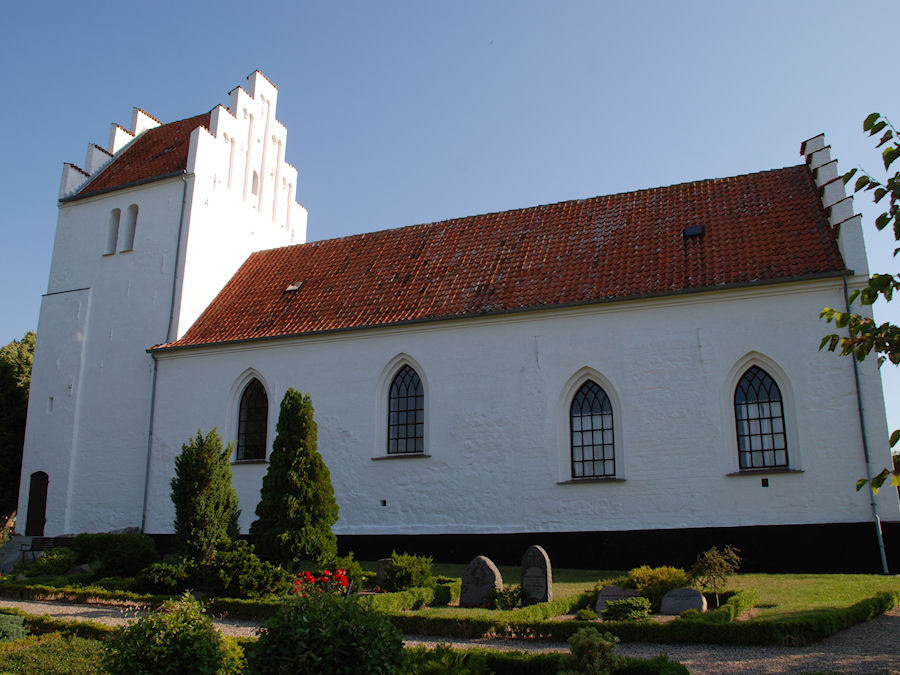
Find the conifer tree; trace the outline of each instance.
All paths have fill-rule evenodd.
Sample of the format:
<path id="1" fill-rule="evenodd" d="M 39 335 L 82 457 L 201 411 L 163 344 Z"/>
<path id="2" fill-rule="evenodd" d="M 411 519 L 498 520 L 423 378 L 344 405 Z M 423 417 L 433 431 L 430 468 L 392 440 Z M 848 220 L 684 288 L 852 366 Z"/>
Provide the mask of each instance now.
<path id="1" fill-rule="evenodd" d="M 329 471 L 317 449 L 317 429 L 310 397 L 290 388 L 282 400 L 275 438 L 267 472 L 263 480 L 260 501 L 256 509 L 257 520 L 251 525 L 250 531 L 260 556 L 289 569 L 299 560 L 312 559 L 324 564 L 336 556 L 336 538 L 331 529 L 338 517 L 338 505 L 335 499 Z"/>
<path id="2" fill-rule="evenodd" d="M 31 364 L 34 358 L 34 331 L 28 331 L 21 340 L 15 340 L 0 348 L 0 529 L 15 509 L 19 497 L 19 474 L 22 469 L 22 446 L 25 441 L 25 415 L 28 409 L 28 388 L 31 383 Z"/>
<path id="3" fill-rule="evenodd" d="M 201 430 L 188 443 L 183 445 L 181 454 L 175 459 L 175 476 L 171 482 L 171 498 L 175 506 L 175 516 L 174 529 L 181 549 L 197 562 L 204 563 L 210 562 L 217 545 L 238 535 L 239 504 L 237 494 L 232 485 L 232 473 L 229 461 L 234 448 L 230 443 L 224 450 L 218 432 L 214 429 L 204 436 Z"/>
<path id="4" fill-rule="evenodd" d="M 35 333 L 30 331 L 20 340 L 15 340 L 0 348 L 0 529 L 17 505 L 29 390 L 35 342 Z"/>

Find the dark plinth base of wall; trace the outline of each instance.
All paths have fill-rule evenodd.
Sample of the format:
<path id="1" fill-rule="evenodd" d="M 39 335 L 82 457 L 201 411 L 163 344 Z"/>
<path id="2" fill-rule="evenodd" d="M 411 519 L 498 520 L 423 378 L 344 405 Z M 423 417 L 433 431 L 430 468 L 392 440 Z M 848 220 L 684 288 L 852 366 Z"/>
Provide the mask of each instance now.
<path id="1" fill-rule="evenodd" d="M 745 572 L 859 572 L 880 573 L 882 569 L 874 522 L 802 525 L 782 525 L 661 530 L 545 533 L 409 535 L 339 535 L 339 547 L 342 554 L 352 550 L 358 560 L 372 560 L 390 556 L 392 551 L 430 555 L 437 561 L 466 563 L 478 555 L 485 555 L 500 565 L 518 565 L 525 550 L 532 544 L 542 545 L 555 567 L 623 570 L 642 565 L 690 567 L 698 554 L 712 546 L 732 545 L 739 548 L 743 562 L 741 568 Z M 900 521 L 882 524 L 890 572 L 900 574 Z"/>

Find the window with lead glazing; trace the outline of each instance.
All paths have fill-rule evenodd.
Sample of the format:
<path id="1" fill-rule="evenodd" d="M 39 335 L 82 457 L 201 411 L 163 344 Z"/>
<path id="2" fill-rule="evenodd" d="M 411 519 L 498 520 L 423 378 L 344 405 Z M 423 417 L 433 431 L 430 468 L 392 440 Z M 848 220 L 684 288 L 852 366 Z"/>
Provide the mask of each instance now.
<path id="1" fill-rule="evenodd" d="M 266 393 L 262 385 L 257 379 L 253 379 L 246 387 L 241 397 L 239 411 L 238 438 L 236 460 L 264 460 L 266 456 L 266 444 L 268 409 L 268 401 Z"/>
<path id="2" fill-rule="evenodd" d="M 573 399 L 570 410 L 572 478 L 615 477 L 615 464 L 613 426 L 613 412 L 611 402 L 605 391 L 593 381 L 588 381 L 578 391 Z"/>
<path id="3" fill-rule="evenodd" d="M 420 378 L 414 369 L 408 365 L 404 365 L 398 372 L 391 383 L 389 395 L 387 454 L 424 453 L 424 391 Z"/>
<path id="4" fill-rule="evenodd" d="M 734 398 L 739 464 L 741 470 L 773 468 L 787 468 L 789 464 L 782 397 L 778 385 L 766 371 L 756 366 L 752 366 L 743 375 L 737 385 Z"/>

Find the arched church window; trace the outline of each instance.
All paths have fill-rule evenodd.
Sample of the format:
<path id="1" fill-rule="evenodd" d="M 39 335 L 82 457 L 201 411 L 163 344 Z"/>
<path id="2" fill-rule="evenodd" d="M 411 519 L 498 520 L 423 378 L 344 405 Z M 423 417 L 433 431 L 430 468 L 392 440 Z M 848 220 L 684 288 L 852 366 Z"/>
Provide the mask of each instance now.
<path id="1" fill-rule="evenodd" d="M 236 456 L 237 460 L 264 460 L 266 456 L 267 444 L 268 399 L 264 388 L 258 379 L 253 379 L 246 387 L 240 399 L 237 452 Z"/>
<path id="2" fill-rule="evenodd" d="M 589 379 L 578 391 L 573 398 L 570 411 L 572 478 L 615 477 L 615 461 L 613 427 L 613 411 L 611 401 L 603 388 L 593 381 Z"/>
<path id="3" fill-rule="evenodd" d="M 121 210 L 117 208 L 111 210 L 108 225 L 106 245 L 104 252 L 105 255 L 111 255 L 115 253 L 118 239 L 119 225 L 120 227 Z"/>
<path id="4" fill-rule="evenodd" d="M 391 384 L 389 394 L 387 454 L 424 453 L 424 390 L 420 377 L 411 366 L 405 365 L 398 371 Z"/>
<path id="5" fill-rule="evenodd" d="M 120 252 L 130 251 L 133 250 L 136 231 L 136 227 L 138 215 L 138 206 L 135 204 L 131 204 L 126 211 L 125 223 L 120 247 Z"/>
<path id="6" fill-rule="evenodd" d="M 735 416 L 740 470 L 746 470 L 782 467 L 788 467 L 787 441 L 782 397 L 778 385 L 766 371 L 754 365 L 747 370 L 738 382 L 734 396 Z"/>

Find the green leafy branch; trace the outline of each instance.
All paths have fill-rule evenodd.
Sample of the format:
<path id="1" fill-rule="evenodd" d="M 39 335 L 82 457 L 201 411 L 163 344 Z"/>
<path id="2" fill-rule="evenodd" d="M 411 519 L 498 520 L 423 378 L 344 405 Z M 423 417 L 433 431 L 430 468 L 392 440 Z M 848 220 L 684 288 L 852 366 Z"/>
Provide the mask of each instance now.
<path id="1" fill-rule="evenodd" d="M 888 322 L 876 324 L 872 317 L 850 311 L 844 312 L 826 306 L 819 316 L 840 329 L 846 329 L 846 334 L 832 333 L 822 338 L 819 348 L 849 356 L 861 362 L 873 351 L 877 354 L 879 367 L 888 360 L 895 365 L 900 365 L 900 327 Z M 861 168 L 850 169 L 843 177 L 843 184 L 847 184 L 856 177 L 853 193 L 870 192 L 874 203 L 879 205 L 887 196 L 888 208 L 876 217 L 875 226 L 879 231 L 891 227 L 895 241 L 900 242 L 900 172 L 889 175 L 890 166 L 900 158 L 900 134 L 887 118 L 879 113 L 872 113 L 863 121 L 863 131 L 872 137 L 880 135 L 876 148 L 882 148 L 882 160 L 887 178 L 882 182 Z M 855 290 L 849 297 L 850 304 L 858 300 L 862 305 L 872 305 L 879 297 L 891 302 L 895 291 L 900 291 L 900 276 L 889 274 L 873 274 L 863 288 Z M 892 467 L 884 469 L 871 479 L 871 490 L 876 494 L 889 478 L 892 486 L 900 487 L 900 462 L 895 455 Z M 890 437 L 891 449 L 900 441 L 900 430 L 894 430 Z M 864 478 L 857 481 L 855 489 L 859 490 L 870 481 Z M 900 251 L 898 246 L 893 252 L 896 257 Z"/>

